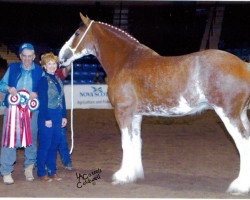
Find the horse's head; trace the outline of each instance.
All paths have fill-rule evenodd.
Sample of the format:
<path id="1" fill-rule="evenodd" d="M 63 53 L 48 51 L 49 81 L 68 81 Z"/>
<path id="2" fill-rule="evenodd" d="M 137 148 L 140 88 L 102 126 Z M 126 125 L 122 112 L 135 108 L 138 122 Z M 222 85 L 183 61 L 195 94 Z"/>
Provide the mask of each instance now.
<path id="1" fill-rule="evenodd" d="M 60 65 L 68 66 L 69 65 L 75 60 L 82 57 L 86 55 L 92 54 L 95 55 L 95 54 L 92 49 L 91 36 L 90 31 L 91 33 L 91 27 L 94 21 L 89 19 L 90 18 L 83 16 L 80 12 L 80 16 L 81 18 L 83 23 L 76 31 L 71 37 L 64 45 L 61 49 L 59 53 L 59 57 Z"/>

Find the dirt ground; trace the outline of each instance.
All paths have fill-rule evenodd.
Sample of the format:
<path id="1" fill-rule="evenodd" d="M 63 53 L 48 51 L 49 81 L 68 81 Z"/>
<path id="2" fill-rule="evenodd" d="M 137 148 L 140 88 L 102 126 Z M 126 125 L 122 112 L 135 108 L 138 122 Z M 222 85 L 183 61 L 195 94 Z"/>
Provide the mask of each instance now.
<path id="1" fill-rule="evenodd" d="M 213 111 L 208 111 L 198 116 L 176 118 L 144 117 L 142 125 L 143 153 L 143 159 L 145 179 L 132 184 L 118 185 L 111 185 L 111 179 L 112 175 L 120 166 L 122 154 L 120 133 L 114 117 L 113 110 L 74 110 L 74 119 L 75 147 L 72 156 L 74 171 L 67 171 L 63 169 L 60 160 L 58 160 L 58 174 L 63 177 L 63 181 L 59 182 L 54 181 L 49 183 L 43 183 L 36 179 L 34 182 L 26 182 L 23 173 L 23 150 L 18 150 L 18 157 L 13 175 L 15 181 L 15 185 L 7 185 L 0 183 L 0 197 L 75 197 L 86 198 L 91 197 L 95 198 L 104 197 L 108 198 L 115 197 L 128 198 L 132 197 L 149 198 L 242 198 L 249 199 L 250 195 L 239 197 L 232 196 L 225 192 L 230 183 L 237 177 L 239 169 L 239 157 L 236 149 L 219 118 L 215 115 Z M 80 173 L 91 180 L 95 177 L 95 181 L 91 183 L 83 184 L 83 178 L 77 179 Z M 67 133 L 70 141 L 70 127 Z M 0 120 L 2 124 L 2 116 Z"/>

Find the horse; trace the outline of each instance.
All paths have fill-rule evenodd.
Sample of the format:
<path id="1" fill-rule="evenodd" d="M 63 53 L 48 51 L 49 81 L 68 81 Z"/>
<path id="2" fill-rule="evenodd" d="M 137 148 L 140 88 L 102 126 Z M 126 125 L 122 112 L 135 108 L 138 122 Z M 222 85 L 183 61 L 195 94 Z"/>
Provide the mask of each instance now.
<path id="1" fill-rule="evenodd" d="M 247 194 L 250 190 L 250 124 L 247 115 L 247 111 L 250 100 L 250 64 L 243 61 L 236 56 L 227 52 L 219 50 L 211 49 L 179 56 L 162 56 L 148 47 L 142 44 L 136 39 L 129 34 L 116 27 L 105 23 L 92 20 L 80 13 L 82 24 L 70 38 L 61 48 L 59 54 L 59 60 L 61 65 L 68 66 L 75 60 L 90 54 L 96 56 L 102 66 L 107 74 L 108 96 L 114 111 L 115 117 L 121 132 L 122 148 L 123 153 L 121 165 L 119 170 L 113 174 L 112 184 L 121 184 L 133 182 L 139 179 L 143 179 L 144 175 L 141 152 L 142 150 L 141 125 L 143 116 L 157 116 L 174 117 L 188 115 L 193 115 L 207 109 L 213 109 L 223 122 L 227 130 L 233 139 L 240 155 L 240 168 L 238 176 L 229 186 L 227 192 L 234 194 Z"/>

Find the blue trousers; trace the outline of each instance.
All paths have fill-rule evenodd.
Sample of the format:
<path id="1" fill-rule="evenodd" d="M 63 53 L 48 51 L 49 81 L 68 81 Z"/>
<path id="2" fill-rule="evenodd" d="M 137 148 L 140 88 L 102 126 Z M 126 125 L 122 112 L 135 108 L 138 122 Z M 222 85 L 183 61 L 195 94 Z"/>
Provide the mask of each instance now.
<path id="1" fill-rule="evenodd" d="M 67 140 L 66 132 L 66 128 L 62 128 L 62 130 L 61 135 L 62 133 L 61 140 L 59 146 L 59 152 L 61 159 L 63 165 L 66 166 L 72 166 L 72 162 L 70 157 L 68 145 Z"/>
<path id="2" fill-rule="evenodd" d="M 25 168 L 30 165 L 36 163 L 37 151 L 37 123 L 38 111 L 34 111 L 32 114 L 31 124 L 32 136 L 32 145 L 28 147 L 25 148 L 25 155 L 24 166 Z M 1 164 L 0 171 L 2 176 L 4 176 L 10 174 L 14 169 L 14 164 L 16 160 L 16 148 L 10 148 L 2 147 L 1 150 Z M 3 123 L 2 142 L 3 142 L 4 133 L 5 125 L 6 125 L 7 109 L 6 110 L 4 116 Z"/>
<path id="3" fill-rule="evenodd" d="M 60 142 L 62 138 L 62 126 L 61 128 L 62 120 L 62 114 L 60 109 L 50 109 L 49 111 L 50 115 L 52 118 L 52 127 L 49 128 L 45 126 L 45 121 L 47 121 L 43 118 L 44 117 L 39 115 L 38 120 L 38 125 L 39 129 L 38 136 L 38 140 L 39 146 L 38 144 L 37 161 L 37 175 L 40 176 L 44 176 L 48 174 L 50 176 L 56 174 L 56 165 L 57 151 L 59 147 Z M 48 171 L 46 171 L 46 166 L 47 168 Z"/>

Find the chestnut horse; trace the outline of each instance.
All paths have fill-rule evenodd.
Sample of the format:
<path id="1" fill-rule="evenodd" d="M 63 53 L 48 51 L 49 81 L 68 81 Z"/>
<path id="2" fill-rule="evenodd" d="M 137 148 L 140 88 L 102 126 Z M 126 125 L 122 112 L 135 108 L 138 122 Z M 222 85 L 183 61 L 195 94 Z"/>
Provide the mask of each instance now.
<path id="1" fill-rule="evenodd" d="M 92 20 L 80 14 L 83 24 L 76 31 L 60 50 L 59 57 L 61 64 L 68 65 L 80 57 L 91 54 L 96 56 L 106 72 L 108 80 L 108 95 L 111 103 L 114 108 L 115 116 L 121 132 L 123 155 L 121 166 L 119 170 L 113 175 L 113 183 L 128 183 L 144 177 L 141 153 L 142 144 L 141 135 L 141 124 L 143 115 L 148 115 L 172 117 L 190 115 L 201 112 L 203 109 L 213 108 L 223 122 L 226 128 L 233 139 L 238 149 L 240 157 L 240 171 L 238 176 L 229 186 L 228 191 L 234 194 L 239 194 L 248 193 L 250 189 L 250 125 L 247 115 L 247 111 L 250 99 L 250 65 L 232 54 L 218 50 L 207 50 L 186 55 L 173 57 L 164 57 L 139 42 L 127 33 L 117 28 L 110 25 Z"/>

